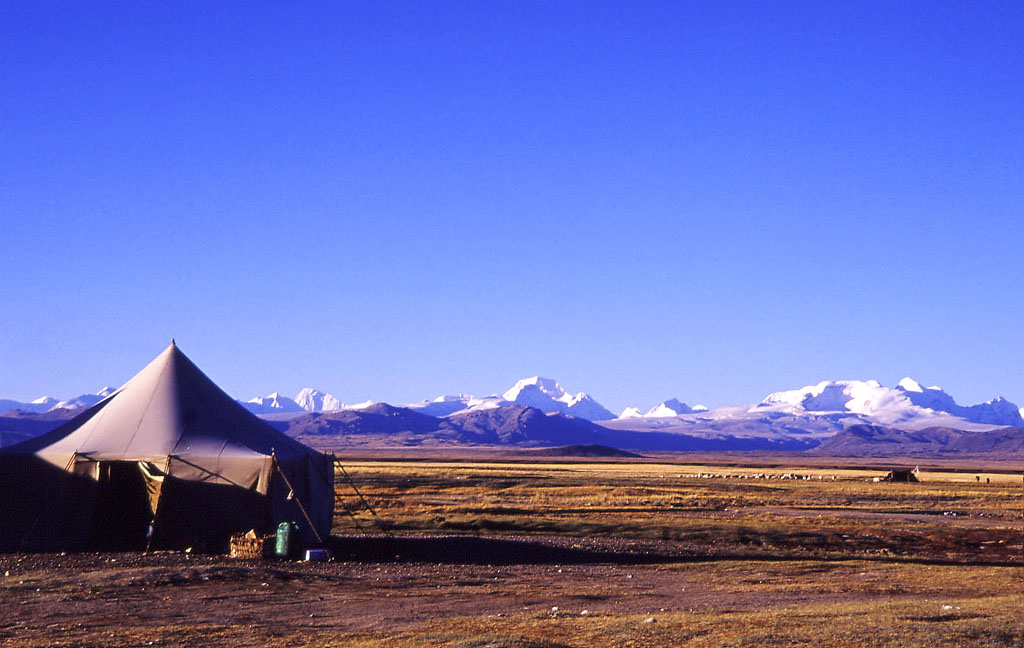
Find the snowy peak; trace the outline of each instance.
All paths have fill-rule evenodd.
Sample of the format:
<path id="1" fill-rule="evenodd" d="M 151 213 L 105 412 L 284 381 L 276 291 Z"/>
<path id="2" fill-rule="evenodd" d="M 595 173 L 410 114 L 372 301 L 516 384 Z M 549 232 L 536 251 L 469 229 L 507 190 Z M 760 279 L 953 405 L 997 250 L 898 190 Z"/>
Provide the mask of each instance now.
<path id="1" fill-rule="evenodd" d="M 555 410 L 557 412 L 586 419 L 592 421 L 609 420 L 614 418 L 614 414 L 601 405 L 586 393 L 581 392 L 571 398 L 564 409 Z"/>
<path id="2" fill-rule="evenodd" d="M 673 398 L 659 404 L 647 412 L 646 416 L 655 418 L 660 417 L 669 417 L 692 413 L 694 410 L 684 403 L 677 399 Z"/>
<path id="3" fill-rule="evenodd" d="M 643 413 L 639 408 L 635 407 L 628 407 L 619 415 L 618 419 L 639 418 L 643 417 Z"/>
<path id="4" fill-rule="evenodd" d="M 956 414 L 974 422 L 998 425 L 1007 425 L 1020 426 L 1024 425 L 1024 419 L 1019 408 L 1013 403 L 1001 397 L 997 397 L 985 403 L 964 407 L 959 407 Z"/>
<path id="5" fill-rule="evenodd" d="M 429 416 L 440 417 L 445 417 L 455 413 L 467 410 L 474 399 L 471 395 L 460 394 L 458 395 L 444 395 L 432 399 L 404 406 Z"/>
<path id="6" fill-rule="evenodd" d="M 1000 396 L 981 404 L 966 406 L 958 405 L 953 397 L 937 386 L 923 387 L 913 379 L 905 378 L 897 386 L 897 390 L 902 391 L 915 406 L 960 417 L 972 422 L 999 425 L 1024 425 L 1024 420 L 1018 407 Z"/>
<path id="7" fill-rule="evenodd" d="M 897 385 L 897 389 L 900 389 L 906 392 L 916 392 L 920 393 L 924 391 L 923 387 L 915 380 L 909 377 L 903 377 Z"/>
<path id="8" fill-rule="evenodd" d="M 517 381 L 514 386 L 505 392 L 501 397 L 507 402 L 535 408 L 547 413 L 560 413 L 575 416 L 593 421 L 614 419 L 614 415 L 583 391 L 572 396 L 553 379 L 535 376 Z"/>
<path id="9" fill-rule="evenodd" d="M 538 376 L 518 380 L 514 386 L 501 395 L 504 400 L 521 404 L 529 404 L 524 401 L 529 399 L 538 398 L 567 402 L 572 398 L 555 380 Z"/>
<path id="10" fill-rule="evenodd" d="M 299 391 L 294 401 L 299 407 L 308 412 L 318 412 L 337 411 L 343 409 L 344 405 L 341 401 L 331 394 L 322 392 L 313 388 L 306 387 Z"/>
<path id="11" fill-rule="evenodd" d="M 951 396 L 938 387 L 934 386 L 925 388 L 909 377 L 901 380 L 895 389 L 904 393 L 911 402 L 915 405 L 937 411 L 952 412 L 959 407 Z"/>
<path id="12" fill-rule="evenodd" d="M 296 412 L 300 412 L 305 411 L 297 402 L 290 398 L 281 395 L 276 392 L 264 397 L 257 397 L 241 404 L 255 414 L 270 414 Z"/>
<path id="13" fill-rule="evenodd" d="M 911 377 L 905 377 L 899 381 L 896 388 L 906 392 L 917 392 L 922 393 L 930 391 L 933 392 L 944 392 L 941 387 L 935 386 L 925 387 Z"/>
<path id="14" fill-rule="evenodd" d="M 707 411 L 707 407 L 701 406 L 691 407 L 675 398 L 661 402 L 643 414 L 640 409 L 635 407 L 626 408 L 619 417 L 620 419 L 629 418 L 665 418 L 681 416 L 681 415 Z"/>

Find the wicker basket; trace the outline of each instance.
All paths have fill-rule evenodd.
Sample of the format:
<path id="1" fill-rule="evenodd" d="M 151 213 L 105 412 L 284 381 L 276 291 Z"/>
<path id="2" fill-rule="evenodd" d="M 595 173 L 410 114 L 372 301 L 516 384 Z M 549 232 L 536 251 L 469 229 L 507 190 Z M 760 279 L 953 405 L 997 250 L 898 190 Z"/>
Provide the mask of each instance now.
<path id="1" fill-rule="evenodd" d="M 262 537 L 254 537 L 248 534 L 241 534 L 230 537 L 230 557 L 234 558 L 253 559 L 260 559 L 272 556 L 276 536 L 272 534 Z"/>

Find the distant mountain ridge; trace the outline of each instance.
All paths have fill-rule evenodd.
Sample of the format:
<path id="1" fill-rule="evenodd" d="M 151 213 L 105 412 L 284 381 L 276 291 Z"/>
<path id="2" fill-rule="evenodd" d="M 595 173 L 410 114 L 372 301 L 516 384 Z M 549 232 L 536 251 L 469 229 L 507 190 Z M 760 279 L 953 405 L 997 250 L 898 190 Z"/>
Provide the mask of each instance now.
<path id="1" fill-rule="evenodd" d="M 362 409 L 310 414 L 278 423 L 278 427 L 298 439 L 308 439 L 312 437 L 332 437 L 344 441 L 353 441 L 360 437 L 372 437 L 378 442 L 397 439 L 405 445 L 417 445 L 425 443 L 491 445 L 546 445 L 566 439 L 566 443 L 601 438 L 606 435 L 606 430 L 588 421 L 558 414 L 548 415 L 534 408 L 518 405 L 511 405 L 467 412 L 447 417 L 435 417 L 407 408 L 378 403 Z"/>
<path id="2" fill-rule="evenodd" d="M 0 448 L 24 441 L 49 431 L 80 414 L 82 409 L 66 409 L 60 408 L 42 412 L 29 412 L 21 409 L 17 409 L 0 415 Z"/>
<path id="3" fill-rule="evenodd" d="M 562 417 L 550 419 L 539 410 L 523 406 L 510 406 L 473 411 L 450 417 L 435 417 L 407 408 L 378 403 L 362 409 L 311 414 L 279 423 L 279 427 L 297 438 L 316 436 L 337 436 L 350 437 L 372 435 L 392 436 L 402 434 L 420 436 L 420 441 L 433 440 L 478 444 L 520 444 L 531 440 L 540 441 L 552 440 L 552 430 L 557 430 L 557 439 L 568 429 L 577 431 L 569 437 L 589 438 L 593 434 L 601 434 L 601 430 L 587 421 Z"/>
<path id="4" fill-rule="evenodd" d="M 745 439 L 724 435 L 708 438 L 683 434 L 610 429 L 604 425 L 561 413 L 545 413 L 530 406 L 511 404 L 463 412 L 445 417 L 433 417 L 413 409 L 378 403 L 362 409 L 310 414 L 272 424 L 299 440 L 320 447 L 371 446 L 375 447 L 469 445 L 535 447 L 600 445 L 619 449 L 663 451 L 772 450 L 802 451 L 816 446 L 818 442 L 811 439 Z"/>
<path id="5" fill-rule="evenodd" d="M 0 414 L 17 410 L 29 413 L 44 413 L 52 410 L 90 407 L 116 391 L 113 387 L 107 387 L 94 394 L 83 394 L 71 399 L 62 400 L 52 397 L 44 396 L 28 402 L 24 402 L 8 399 L 0 399 Z"/>
<path id="6" fill-rule="evenodd" d="M 882 426 L 856 425 L 843 430 L 825 441 L 811 452 L 815 454 L 834 456 L 912 456 L 993 455 L 1005 458 L 1024 456 L 1024 427 L 1007 427 L 985 432 L 974 432 L 942 427 L 935 427 L 912 431 Z"/>
<path id="7" fill-rule="evenodd" d="M 453 440 L 489 436 L 499 443 L 526 442 L 515 434 L 504 432 L 510 407 L 526 407 L 546 414 L 599 424 L 580 443 L 602 442 L 589 437 L 610 439 L 608 444 L 637 443 L 647 448 L 653 439 L 664 438 L 666 446 L 677 447 L 681 438 L 702 439 L 709 447 L 775 445 L 811 447 L 853 426 L 866 425 L 913 431 L 935 427 L 971 432 L 985 432 L 1007 427 L 1024 427 L 1024 409 L 1001 397 L 977 405 L 961 405 L 940 387 L 927 387 L 908 377 L 889 389 L 876 381 L 834 380 L 769 394 L 761 402 L 712 409 L 689 405 L 677 398 L 666 400 L 643 412 L 638 408 L 627 408 L 618 418 L 585 392 L 570 393 L 553 379 L 537 376 L 519 380 L 503 393 L 480 397 L 464 394 L 443 396 L 398 408 L 431 418 L 451 419 L 451 425 L 435 427 L 431 431 Z M 305 387 L 293 399 L 278 393 L 239 402 L 260 416 L 277 421 L 318 413 L 374 411 L 374 402 L 346 404 L 331 394 Z M 0 400 L 0 413 L 11 408 L 37 414 L 56 408 L 89 407 L 114 391 L 108 387 L 100 392 L 62 401 L 47 397 L 28 403 Z M 39 427 L 34 423 L 7 421 L 9 439 L 17 426 Z M 530 429 L 533 439 L 544 424 L 539 418 Z M 572 439 L 559 439 L 560 444 L 577 443 Z"/>
<path id="8" fill-rule="evenodd" d="M 18 410 L 25 412 L 41 413 L 50 410 L 60 401 L 51 397 L 43 397 L 29 402 L 18 401 L 9 399 L 0 399 L 0 412 L 4 412 Z"/>

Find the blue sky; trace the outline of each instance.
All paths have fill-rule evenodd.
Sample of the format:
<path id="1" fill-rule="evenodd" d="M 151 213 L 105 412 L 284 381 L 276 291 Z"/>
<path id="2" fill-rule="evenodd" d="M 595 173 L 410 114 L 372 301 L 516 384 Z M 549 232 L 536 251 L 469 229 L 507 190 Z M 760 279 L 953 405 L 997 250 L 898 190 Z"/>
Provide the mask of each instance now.
<path id="1" fill-rule="evenodd" d="M 617 410 L 673 397 L 714 406 L 759 400 L 768 392 L 835 378 L 877 379 L 889 385 L 908 374 L 973 403 L 1000 394 L 1024 405 L 1024 235 L 1024 8 L 1018 3 L 865 2 L 459 3 L 181 3 L 159 9 L 132 3 L 6 2 L 0 16 L 0 397 L 69 396 L 126 380 L 174 338 L 226 390 L 239 397 L 316 386 L 351 402 L 370 398 L 400 403 L 451 392 L 492 393 L 527 375 L 549 375 Z"/>

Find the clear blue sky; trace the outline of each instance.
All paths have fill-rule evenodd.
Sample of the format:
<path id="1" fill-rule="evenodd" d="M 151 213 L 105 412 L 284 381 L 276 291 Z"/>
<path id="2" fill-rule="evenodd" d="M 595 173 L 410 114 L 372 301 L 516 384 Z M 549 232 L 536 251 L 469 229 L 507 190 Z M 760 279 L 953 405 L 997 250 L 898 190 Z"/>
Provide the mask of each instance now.
<path id="1" fill-rule="evenodd" d="M 875 378 L 891 385 L 905 374 L 946 388 L 964 403 L 1001 394 L 1024 406 L 1024 5 L 1016 2 L 644 2 L 176 3 L 164 8 L 145 3 L 10 1 L 0 14 L 0 397 L 68 396 L 122 383 L 176 337 L 181 348 L 235 397 L 315 386 L 350 402 L 370 398 L 401 403 L 449 392 L 492 393 L 529 374 L 551 375 L 572 391 L 585 390 L 614 410 L 673 397 L 713 406 L 756 401 L 769 392 L 834 378 Z"/>

